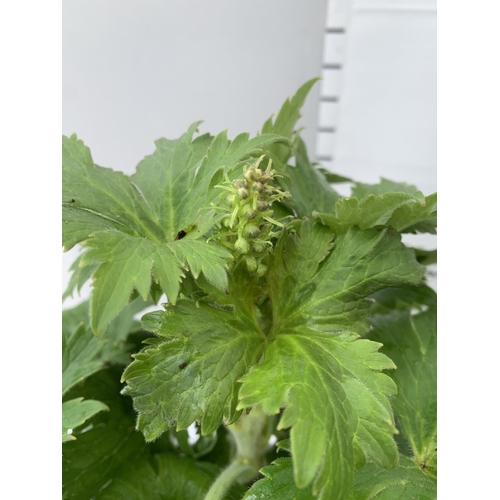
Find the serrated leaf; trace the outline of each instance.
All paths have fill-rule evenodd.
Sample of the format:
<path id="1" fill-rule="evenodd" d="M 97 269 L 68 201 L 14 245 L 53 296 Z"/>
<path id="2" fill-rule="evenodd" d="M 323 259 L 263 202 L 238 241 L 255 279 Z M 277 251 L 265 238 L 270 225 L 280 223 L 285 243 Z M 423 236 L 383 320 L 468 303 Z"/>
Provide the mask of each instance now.
<path id="1" fill-rule="evenodd" d="M 371 315 L 392 313 L 394 310 L 401 311 L 407 311 L 411 309 L 423 310 L 428 308 L 429 306 L 434 307 L 437 305 L 437 293 L 431 288 L 423 283 L 417 286 L 405 285 L 400 287 L 384 289 L 372 294 L 371 298 L 376 301 L 372 304 Z"/>
<path id="2" fill-rule="evenodd" d="M 190 234 L 191 243 L 177 241 L 179 232 L 196 223 L 199 210 L 208 206 L 214 193 L 207 194 L 207 189 L 214 174 L 222 167 L 229 169 L 273 142 L 288 140 L 278 135 L 264 135 L 248 140 L 248 134 L 242 134 L 229 143 L 225 132 L 214 138 L 206 135 L 193 139 L 196 123 L 180 139 L 173 141 L 162 139 L 156 142 L 156 151 L 141 162 L 135 174 L 129 177 L 122 173 L 94 165 L 89 149 L 74 135 L 63 139 L 63 242 L 66 250 L 78 243 L 91 247 L 78 262 L 83 266 L 93 265 L 94 288 L 92 295 L 92 327 L 95 334 L 102 333 L 113 318 L 127 302 L 132 293 L 136 291 L 145 298 L 150 294 L 151 275 L 160 285 L 171 303 L 175 303 L 184 266 L 196 275 L 201 271 L 215 286 L 223 288 L 227 285 L 223 260 L 230 259 L 230 253 L 203 242 L 194 243 L 194 235 L 200 239 L 214 224 L 214 212 L 208 212 L 201 219 L 203 232 L 199 226 Z"/>
<path id="3" fill-rule="evenodd" d="M 366 298 L 379 289 L 408 283 L 417 284 L 421 282 L 425 268 L 416 262 L 413 252 L 400 243 L 400 234 L 386 229 L 374 229 L 363 231 L 355 227 L 336 237 L 334 249 L 325 257 L 323 250 L 316 257 L 302 258 L 318 245 L 316 240 L 321 233 L 326 240 L 333 238 L 323 226 L 306 221 L 301 224 L 300 235 L 284 234 L 281 238 L 270 262 L 268 280 L 271 299 L 273 303 L 273 321 L 276 329 L 312 325 L 315 330 L 326 331 L 348 330 L 364 334 L 368 329 L 368 314 L 371 302 Z M 301 269 L 305 259 L 312 270 L 323 260 L 315 275 L 304 275 Z"/>
<path id="4" fill-rule="evenodd" d="M 417 186 L 402 182 L 395 182 L 381 177 L 379 184 L 367 184 L 356 182 L 351 189 L 352 196 L 361 199 L 371 194 L 376 195 L 381 195 L 387 193 L 395 193 L 393 192 L 412 194 L 416 193 L 418 190 Z"/>
<path id="5" fill-rule="evenodd" d="M 436 306 L 430 306 L 428 310 L 411 316 L 409 310 L 401 312 L 394 311 L 386 315 L 373 316 L 372 322 L 374 327 L 370 337 L 384 343 L 383 351 L 394 360 L 398 368 L 391 376 L 398 386 L 398 394 L 393 401 L 393 406 L 407 439 L 411 446 L 417 463 L 425 468 L 430 475 L 435 474 L 436 460 L 437 404 L 437 359 Z"/>
<path id="6" fill-rule="evenodd" d="M 404 233 L 425 233 L 436 234 L 437 220 L 437 193 L 433 193 L 425 198 L 425 206 L 415 204 L 404 206 L 395 211 L 387 223 L 398 231 Z"/>
<path id="7" fill-rule="evenodd" d="M 73 297 L 74 292 L 80 293 L 81 289 L 87 281 L 89 281 L 96 267 L 94 266 L 87 266 L 81 267 L 80 263 L 84 254 L 80 254 L 70 267 L 69 271 L 72 273 L 66 289 L 62 297 L 63 302 L 67 297 Z"/>
<path id="8" fill-rule="evenodd" d="M 92 334 L 82 323 L 75 332 L 67 339 L 63 334 L 62 373 L 62 393 L 63 395 L 72 387 L 79 382 L 102 368 L 103 362 L 97 359 L 98 354 L 104 345 L 104 341 L 93 336 Z"/>
<path id="9" fill-rule="evenodd" d="M 149 461 L 143 460 L 136 460 L 126 466 L 107 488 L 101 493 L 96 496 L 96 500 L 142 500 L 147 498 L 157 500 L 203 500 L 212 483 L 220 472 L 220 468 L 213 464 L 205 462 L 198 462 L 190 458 L 178 456 L 170 453 L 155 454 Z M 224 498 L 228 500 L 235 500 L 242 498 L 237 487 L 235 492 L 229 491 Z"/>
<path id="10" fill-rule="evenodd" d="M 69 429 L 74 429 L 80 426 L 97 413 L 109 409 L 105 404 L 99 401 L 91 400 L 85 400 L 81 397 L 64 402 L 62 405 L 62 438 L 63 442 L 77 439 L 72 435 L 67 433 Z"/>
<path id="11" fill-rule="evenodd" d="M 78 430 L 72 434 L 78 439 L 66 443 L 63 448 L 62 466 L 63 484 L 63 499 L 68 500 L 88 500 L 96 495 L 104 485 L 110 481 L 130 460 L 150 453 L 141 435 L 134 430 L 134 424 L 135 416 L 129 400 L 120 396 L 119 371 L 109 370 L 102 370 L 87 379 L 67 395 L 73 398 L 73 392 L 77 392 L 79 396 L 90 399 L 96 399 L 104 403 L 108 407 L 109 411 L 97 413 L 92 419 L 90 428 Z"/>
<path id="12" fill-rule="evenodd" d="M 91 265 L 100 264 L 93 276 L 93 288 L 91 302 L 92 330 L 97 333 L 103 332 L 108 325 L 128 301 L 135 288 L 145 301 L 150 292 L 151 274 L 159 284 L 171 302 L 175 303 L 179 289 L 179 283 L 183 275 L 178 262 L 170 248 L 166 245 L 157 244 L 145 238 L 132 237 L 118 232 L 96 232 L 94 236 L 83 243 L 90 248 L 83 254 L 82 265 Z"/>
<path id="13" fill-rule="evenodd" d="M 281 135 L 290 140 L 294 139 L 294 134 L 296 125 L 301 116 L 300 111 L 312 87 L 320 78 L 313 78 L 303 84 L 291 98 L 286 99 L 275 119 L 271 116 L 265 123 L 262 129 L 262 134 L 268 134 L 272 133 Z M 280 163 L 285 163 L 289 157 L 291 152 L 289 147 L 276 144 L 266 148 L 267 152 L 279 159 Z"/>
<path id="14" fill-rule="evenodd" d="M 411 499 L 420 500 L 435 500 L 437 497 L 436 483 L 424 474 L 420 469 L 411 459 L 401 456 L 397 467 L 390 470 L 383 469 L 372 463 L 367 464 L 366 466 L 356 472 L 354 482 L 354 488 L 348 500 L 407 500 Z"/>
<path id="15" fill-rule="evenodd" d="M 356 340 L 356 334 L 326 334 L 298 327 L 286 331 L 282 330 L 274 340 L 266 345 L 264 363 L 253 368 L 242 380 L 238 409 L 260 404 L 266 413 L 275 414 L 286 407 L 277 429 L 291 427 L 291 447 L 294 463 L 294 474 L 297 487 L 304 488 L 313 481 L 313 493 L 319 493 L 319 499 L 345 500 L 351 488 L 354 469 L 353 440 L 357 440 L 366 452 L 385 467 L 395 466 L 397 461 L 397 450 L 392 437 L 395 430 L 388 396 L 395 394 L 395 386 L 391 379 L 379 370 L 395 367 L 388 358 L 377 351 L 380 345 L 366 340 Z"/>
<path id="16" fill-rule="evenodd" d="M 436 264 L 437 262 L 437 250 L 426 250 L 418 248 L 414 248 L 415 254 L 418 262 L 422 264 L 423 265 L 429 265 Z"/>
<path id="17" fill-rule="evenodd" d="M 370 194 L 360 200 L 356 198 L 343 198 L 338 200 L 335 204 L 335 211 L 334 215 L 315 212 L 313 216 L 320 219 L 322 223 L 328 226 L 336 233 L 341 233 L 353 226 L 357 226 L 361 229 L 368 229 L 380 225 L 389 225 L 388 222 L 396 211 L 401 207 L 417 204 L 421 206 L 426 203 L 421 192 L 417 192 L 413 194 L 391 192 L 379 195 Z"/>
<path id="18" fill-rule="evenodd" d="M 151 313 L 143 317 L 143 326 L 161 337 L 148 341 L 149 346 L 135 356 L 135 360 L 125 371 L 122 378 L 128 383 L 123 392 L 133 397 L 134 406 L 139 413 L 138 428 L 143 431 L 147 440 L 154 440 L 168 427 L 176 426 L 178 430 L 185 429 L 196 420 L 201 421 L 201 431 L 204 436 L 214 431 L 224 418 L 231 423 L 238 415 L 235 409 L 237 392 L 239 388 L 237 381 L 260 358 L 264 339 L 257 325 L 232 312 L 218 309 L 202 303 L 197 306 L 194 301 L 185 299 L 178 302 L 176 306 L 167 306 L 166 310 Z"/>
<path id="19" fill-rule="evenodd" d="M 264 467 L 260 471 L 265 477 L 254 483 L 244 496 L 242 500 L 273 500 L 277 499 L 298 500 L 312 500 L 315 498 L 312 493 L 312 489 L 310 486 L 302 489 L 297 488 L 294 481 L 292 458 L 279 458 L 271 465 Z"/>
<path id="20" fill-rule="evenodd" d="M 285 176 L 280 183 L 286 191 L 290 192 L 292 196 L 285 204 L 296 212 L 298 217 L 310 216 L 315 211 L 326 211 L 330 212 L 334 210 L 335 204 L 340 197 L 338 193 L 333 190 L 329 183 L 321 172 L 312 166 L 308 158 L 305 144 L 301 138 L 297 137 L 295 146 L 293 151 L 296 161 L 296 167 L 288 165 L 279 172 Z"/>
<path id="21" fill-rule="evenodd" d="M 326 169 L 321 167 L 317 169 L 324 175 L 324 176 L 328 183 L 334 184 L 337 183 L 351 183 L 354 181 L 353 180 L 347 177 L 337 174 L 333 173 Z"/>

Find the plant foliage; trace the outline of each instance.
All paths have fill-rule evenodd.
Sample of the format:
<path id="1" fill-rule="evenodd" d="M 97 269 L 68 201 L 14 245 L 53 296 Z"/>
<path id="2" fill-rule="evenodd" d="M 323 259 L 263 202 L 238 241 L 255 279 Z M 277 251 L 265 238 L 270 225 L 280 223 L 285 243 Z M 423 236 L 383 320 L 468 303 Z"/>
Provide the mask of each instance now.
<path id="1" fill-rule="evenodd" d="M 437 252 L 406 247 L 400 236 L 405 233 L 436 233 L 437 194 L 424 195 L 414 186 L 383 180 L 377 185 L 360 184 L 312 165 L 295 125 L 314 79 L 303 85 L 264 126 L 254 139 L 243 133 L 230 140 L 226 133 L 197 135 L 199 121 L 177 140 L 158 139 L 155 151 L 141 161 L 131 176 L 95 164 L 89 149 L 77 136 L 63 137 L 63 247 L 67 250 L 79 244 L 83 250 L 71 269 L 73 274 L 64 296 L 72 295 L 91 279 L 91 300 L 63 313 L 63 499 L 299 499 L 346 500 L 436 498 L 436 294 L 426 283 L 426 265 L 436 263 Z M 353 196 L 341 197 L 333 187 L 338 182 L 351 182 Z M 163 305 L 141 313 L 163 298 Z"/>

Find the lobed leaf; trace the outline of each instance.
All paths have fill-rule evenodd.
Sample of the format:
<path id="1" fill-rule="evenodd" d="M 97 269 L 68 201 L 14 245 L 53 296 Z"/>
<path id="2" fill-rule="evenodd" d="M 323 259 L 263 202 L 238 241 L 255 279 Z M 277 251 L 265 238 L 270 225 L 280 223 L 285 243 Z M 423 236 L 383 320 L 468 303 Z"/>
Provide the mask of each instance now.
<path id="1" fill-rule="evenodd" d="M 203 462 L 198 462 L 190 458 L 178 456 L 172 453 L 154 454 L 150 460 L 138 459 L 125 466 L 104 491 L 96 496 L 96 500 L 142 500 L 148 498 L 159 500 L 203 500 L 211 485 L 221 470 L 214 464 Z M 242 497 L 235 492 L 230 491 L 224 498 L 228 500 L 236 500 Z"/>
<path id="2" fill-rule="evenodd" d="M 239 388 L 238 379 L 260 359 L 264 340 L 258 326 L 232 312 L 219 309 L 202 303 L 197 306 L 193 300 L 182 299 L 174 306 L 167 306 L 166 310 L 147 314 L 143 319 L 143 326 L 161 337 L 148 341 L 149 346 L 135 356 L 135 361 L 125 370 L 122 379 L 128 383 L 123 392 L 133 397 L 135 409 L 139 412 L 138 426 L 148 441 L 156 439 L 166 429 L 175 425 L 178 430 L 185 429 L 196 420 L 201 422 L 201 431 L 204 436 L 215 430 L 224 418 L 230 423 L 238 417 L 236 409 L 236 398 Z"/>
<path id="3" fill-rule="evenodd" d="M 409 499 L 428 500 L 435 500 L 437 497 L 436 485 L 434 481 L 425 475 L 417 465 L 409 458 L 401 456 L 397 467 L 391 470 L 385 470 L 372 463 L 368 464 L 364 467 L 356 472 L 353 490 L 348 500 L 405 500 Z"/>
<path id="4" fill-rule="evenodd" d="M 399 234 L 386 229 L 374 229 L 363 231 L 354 227 L 336 237 L 334 249 L 325 257 L 323 250 L 315 258 L 302 259 L 319 244 L 315 241 L 320 236 L 327 241 L 333 238 L 323 226 L 304 220 L 299 235 L 284 234 L 279 242 L 269 266 L 269 291 L 273 306 L 274 325 L 278 329 L 307 325 L 319 331 L 354 331 L 364 335 L 368 329 L 368 315 L 371 302 L 366 297 L 378 290 L 407 283 L 416 284 L 421 282 L 425 268 L 416 262 L 414 253 L 401 243 Z M 318 266 L 316 274 L 309 276 L 302 274 L 302 260 L 309 262 L 307 266 Z"/>
<path id="5" fill-rule="evenodd" d="M 76 428 L 80 426 L 97 413 L 104 410 L 110 410 L 103 402 L 92 400 L 85 400 L 81 397 L 67 401 L 62 404 L 62 443 L 72 440 L 76 440 L 76 437 L 71 434 L 68 434 L 68 430 Z"/>
<path id="6" fill-rule="evenodd" d="M 409 310 L 374 316 L 372 321 L 374 326 L 371 337 L 384 343 L 383 351 L 394 360 L 398 369 L 391 375 L 398 387 L 398 394 L 393 401 L 393 406 L 406 438 L 410 444 L 417 463 L 430 475 L 435 475 L 436 462 L 437 404 L 437 359 L 436 306 L 429 306 L 428 310 L 411 315 Z"/>
<path id="7" fill-rule="evenodd" d="M 320 499 L 345 499 L 351 489 L 354 470 L 354 453 L 353 442 L 355 438 L 365 452 L 385 467 L 394 467 L 397 462 L 397 450 L 392 436 L 395 431 L 391 408 L 387 397 L 395 393 L 395 384 L 379 370 L 395 367 L 386 356 L 377 352 L 380 345 L 366 340 L 356 340 L 356 334 L 343 334 L 335 335 L 296 328 L 288 331 L 281 331 L 275 339 L 266 345 L 264 362 L 254 368 L 242 378 L 239 409 L 260 404 L 266 413 L 275 414 L 285 407 L 278 429 L 291 427 L 291 449 L 293 457 L 295 482 L 298 488 L 305 488 L 313 481 L 313 493 L 318 494 Z"/>

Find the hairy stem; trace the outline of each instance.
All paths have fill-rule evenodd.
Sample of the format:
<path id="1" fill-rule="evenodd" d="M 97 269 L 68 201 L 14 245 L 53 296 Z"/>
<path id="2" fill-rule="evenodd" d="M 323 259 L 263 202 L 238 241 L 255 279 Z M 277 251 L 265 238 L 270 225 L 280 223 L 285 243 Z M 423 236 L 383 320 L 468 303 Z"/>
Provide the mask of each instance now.
<path id="1" fill-rule="evenodd" d="M 226 493 L 233 483 L 235 483 L 240 477 L 248 475 L 249 473 L 255 475 L 259 470 L 255 471 L 253 467 L 247 464 L 242 463 L 237 460 L 235 460 L 220 474 L 212 485 L 204 500 L 224 500 Z"/>
<path id="2" fill-rule="evenodd" d="M 259 469 L 265 464 L 265 460 L 264 456 L 268 448 L 269 438 L 274 427 L 274 417 L 270 417 L 264 414 L 258 407 L 254 407 L 249 414 L 243 413 L 238 421 L 228 427 L 236 445 L 236 454 L 233 460 L 227 468 L 223 471 L 212 485 L 204 500 L 223 500 L 228 489 L 237 481 L 241 483 L 245 483 L 255 478 L 259 473 Z"/>

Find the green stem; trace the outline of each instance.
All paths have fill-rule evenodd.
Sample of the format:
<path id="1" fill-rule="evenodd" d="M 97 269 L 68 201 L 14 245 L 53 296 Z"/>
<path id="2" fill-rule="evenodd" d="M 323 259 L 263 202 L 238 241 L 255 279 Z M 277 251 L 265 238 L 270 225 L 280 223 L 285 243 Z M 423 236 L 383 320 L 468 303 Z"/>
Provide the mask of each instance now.
<path id="1" fill-rule="evenodd" d="M 223 500 L 226 493 L 233 483 L 235 483 L 241 476 L 253 473 L 255 476 L 258 472 L 254 468 L 237 460 L 235 460 L 220 474 L 212 485 L 204 500 Z"/>

